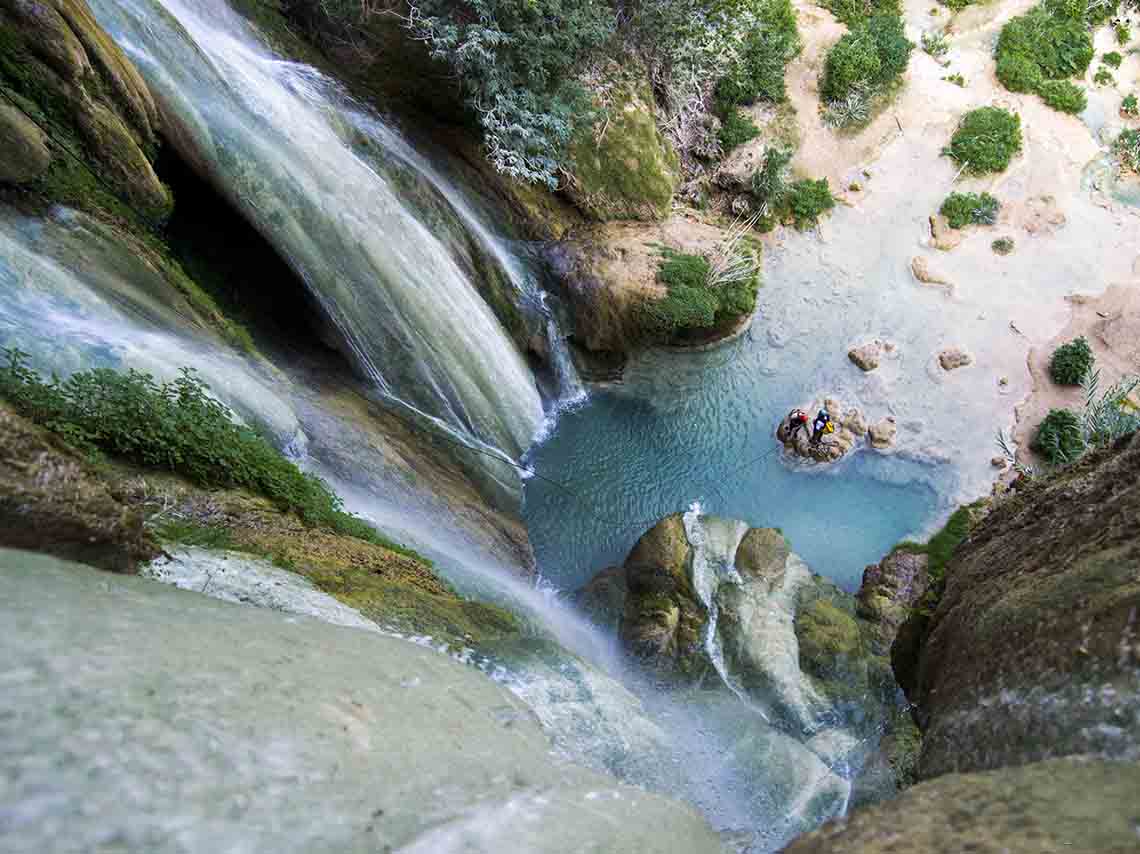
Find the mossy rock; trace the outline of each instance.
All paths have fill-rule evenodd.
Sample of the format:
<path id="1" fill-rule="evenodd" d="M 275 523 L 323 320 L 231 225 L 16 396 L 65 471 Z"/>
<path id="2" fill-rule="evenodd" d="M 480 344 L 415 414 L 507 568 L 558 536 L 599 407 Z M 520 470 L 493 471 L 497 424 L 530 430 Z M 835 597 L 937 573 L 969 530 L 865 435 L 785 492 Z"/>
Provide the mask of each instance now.
<path id="1" fill-rule="evenodd" d="M 647 82 L 622 81 L 614 92 L 612 103 L 593 127 L 580 133 L 571 146 L 570 154 L 573 165 L 573 178 L 567 192 L 580 210 L 588 216 L 601 221 L 626 219 L 661 220 L 668 215 L 679 174 L 679 160 L 673 146 L 658 130 L 652 93 Z"/>
<path id="2" fill-rule="evenodd" d="M 0 183 L 23 184 L 36 180 L 45 174 L 51 162 L 52 154 L 43 131 L 21 111 L 7 104 L 0 103 Z"/>

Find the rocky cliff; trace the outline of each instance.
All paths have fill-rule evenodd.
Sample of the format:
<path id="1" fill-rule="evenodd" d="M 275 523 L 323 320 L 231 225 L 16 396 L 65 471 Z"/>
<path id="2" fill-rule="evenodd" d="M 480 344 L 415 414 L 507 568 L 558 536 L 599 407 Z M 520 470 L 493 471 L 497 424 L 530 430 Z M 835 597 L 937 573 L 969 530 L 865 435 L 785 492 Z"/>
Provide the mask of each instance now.
<path id="1" fill-rule="evenodd" d="M 893 647 L 894 664 L 924 732 L 917 776 L 923 781 L 896 800 L 853 815 L 807 836 L 788 849 L 793 852 L 980 851 L 1136 851 L 1140 780 L 1140 436 L 1133 435 L 1111 451 L 1097 452 L 1049 477 L 1037 479 L 1001 500 L 976 524 L 945 567 L 944 589 L 932 613 L 912 611 Z M 913 572 L 886 586 L 877 566 L 862 601 L 899 621 L 890 590 L 914 590 Z M 893 560 L 917 561 L 918 555 Z"/>

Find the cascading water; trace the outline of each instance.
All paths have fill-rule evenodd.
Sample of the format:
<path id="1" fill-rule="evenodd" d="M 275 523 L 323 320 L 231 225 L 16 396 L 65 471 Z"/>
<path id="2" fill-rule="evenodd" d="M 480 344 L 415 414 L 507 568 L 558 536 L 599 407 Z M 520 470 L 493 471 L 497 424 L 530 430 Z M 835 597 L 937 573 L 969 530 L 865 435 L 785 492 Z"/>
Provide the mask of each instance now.
<path id="1" fill-rule="evenodd" d="M 434 182 L 450 201 L 457 195 L 435 172 L 419 173 L 420 164 L 377 117 L 367 115 L 313 68 L 279 59 L 260 45 L 244 22 L 220 0 L 97 0 L 91 4 L 96 16 L 134 61 L 178 127 L 172 136 L 187 158 L 211 174 L 214 183 L 294 266 L 341 335 L 358 368 L 394 401 L 467 444 L 479 444 L 516 458 L 528 445 L 542 421 L 541 403 L 529 368 L 457 258 L 456 244 L 425 223 L 435 199 L 413 209 L 407 188 Z M 502 260 L 495 241 L 477 230 L 477 238 Z M 474 218 L 459 205 L 460 218 L 469 225 Z M 358 144 L 361 131 L 370 133 L 369 144 Z"/>

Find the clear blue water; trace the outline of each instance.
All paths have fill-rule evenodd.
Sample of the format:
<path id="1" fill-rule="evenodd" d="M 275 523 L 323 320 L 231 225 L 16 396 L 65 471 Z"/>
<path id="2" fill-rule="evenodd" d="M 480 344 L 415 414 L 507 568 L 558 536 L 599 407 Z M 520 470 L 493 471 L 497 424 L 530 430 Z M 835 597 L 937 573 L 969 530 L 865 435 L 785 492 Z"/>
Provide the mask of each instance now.
<path id="1" fill-rule="evenodd" d="M 699 501 L 706 512 L 744 520 L 753 526 L 780 528 L 813 570 L 854 591 L 867 564 L 875 562 L 900 539 L 923 533 L 946 511 L 938 498 L 953 475 L 947 466 L 864 449 L 831 467 L 796 464 L 785 458 L 772 434 L 779 418 L 793 406 L 811 400 L 819 387 L 811 356 L 750 336 L 708 353 L 661 352 L 648 355 L 628 371 L 625 385 L 594 393 L 586 407 L 562 414 L 554 432 L 528 455 L 536 472 L 572 490 L 572 494 L 537 476 L 526 483 L 524 514 L 542 575 L 561 589 L 575 589 L 603 568 L 623 561 L 636 539 L 660 517 Z"/>

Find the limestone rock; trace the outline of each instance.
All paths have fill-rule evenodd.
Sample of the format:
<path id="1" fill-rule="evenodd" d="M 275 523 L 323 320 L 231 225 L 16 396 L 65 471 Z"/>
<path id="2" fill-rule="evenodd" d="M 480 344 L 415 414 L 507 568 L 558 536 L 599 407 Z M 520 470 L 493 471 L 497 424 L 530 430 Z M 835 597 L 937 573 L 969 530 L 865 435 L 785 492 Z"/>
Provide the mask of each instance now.
<path id="1" fill-rule="evenodd" d="M 626 572 L 624 565 L 606 568 L 573 594 L 572 601 L 581 610 L 598 626 L 617 634 L 625 608 L 627 595 Z"/>
<path id="2" fill-rule="evenodd" d="M 31 107 L 59 116 L 59 104 L 66 104 L 69 122 L 57 122 L 52 133 L 75 150 L 90 154 L 91 166 L 147 217 L 160 220 L 170 213 L 172 198 L 155 174 L 148 156 L 158 145 L 159 112 L 141 75 L 110 36 L 99 25 L 84 0 L 0 0 L 0 23 L 5 33 L 5 51 L 11 51 L 22 74 L 4 82 Z"/>
<path id="3" fill-rule="evenodd" d="M 941 368 L 946 371 L 952 371 L 969 365 L 973 363 L 973 356 L 961 348 L 957 347 L 950 347 L 939 352 L 938 359 Z"/>
<path id="4" fill-rule="evenodd" d="M 897 433 L 897 427 L 895 419 L 891 416 L 887 416 L 869 427 L 867 433 L 869 441 L 872 447 L 878 450 L 884 450 L 894 445 Z"/>
<path id="5" fill-rule="evenodd" d="M 888 655 L 900 627 L 926 591 L 929 581 L 927 570 L 928 555 L 899 548 L 889 554 L 878 563 L 865 568 L 857 596 L 859 616 L 875 625 L 874 646 L 878 654 Z"/>
<path id="6" fill-rule="evenodd" d="M 0 103 L 0 183 L 23 184 L 36 180 L 46 172 L 51 162 L 52 155 L 47 143 L 47 138 L 40 128 L 15 107 L 5 103 Z"/>
<path id="7" fill-rule="evenodd" d="M 803 408 L 813 420 L 819 409 L 826 409 L 836 427 L 833 433 L 824 435 L 816 445 L 811 442 L 811 427 L 793 429 L 786 415 L 776 429 L 776 438 L 790 451 L 800 457 L 823 463 L 830 463 L 841 459 L 863 442 L 868 432 L 868 424 L 862 413 L 854 408 L 844 409 L 843 404 L 833 398 L 825 398 L 821 406 L 817 401 Z"/>
<path id="8" fill-rule="evenodd" d="M 865 372 L 873 371 L 880 365 L 884 350 L 884 342 L 878 339 L 869 342 L 850 349 L 847 356 L 852 363 Z"/>
<path id="9" fill-rule="evenodd" d="M 1079 759 L 1059 759 L 986 773 L 950 774 L 910 788 L 894 800 L 851 813 L 799 838 L 785 850 L 786 854 L 889 854 L 893 852 L 926 852 L 930 854 L 958 854 L 962 852 L 1037 852 L 1075 850 L 1086 852 L 1128 852 L 1136 850 L 1136 792 L 1140 790 L 1140 764 Z"/>
<path id="10" fill-rule="evenodd" d="M 946 218 L 940 214 L 929 217 L 933 246 L 942 251 L 949 251 L 957 247 L 965 238 L 968 232 L 963 229 L 954 229 L 950 227 Z"/>
<path id="11" fill-rule="evenodd" d="M 0 404 L 0 547 L 40 551 L 117 572 L 135 572 L 139 562 L 150 560 L 160 553 L 157 542 L 144 530 L 142 514 L 126 504 L 88 464 L 58 442 L 51 433 L 33 424 Z"/>
<path id="12" fill-rule="evenodd" d="M 920 770 L 923 779 L 955 771 L 976 771 L 1076 754 L 1097 754 L 1116 759 L 1140 760 L 1140 630 L 1140 436 L 1134 436 L 1116 451 L 1095 452 L 1051 477 L 1035 479 L 1000 501 L 971 531 L 945 568 L 945 590 L 926 626 L 918 619 L 903 626 L 895 645 L 896 672 L 918 712 L 925 734 Z M 899 672 L 904 633 L 919 648 L 913 675 Z"/>
<path id="13" fill-rule="evenodd" d="M 5 679 L 0 735 L 5 746 L 5 808 L 40 819 L 5 824 L 5 849 L 20 851 L 87 851 L 108 839 L 127 840 L 116 846 L 161 854 L 189 851 L 360 852 L 390 849 L 409 853 L 522 851 L 551 854 L 587 851 L 720 852 L 720 840 L 692 808 L 552 756 L 551 742 L 526 703 L 475 669 L 408 641 L 220 601 L 144 579 L 110 575 L 40 555 L 2 551 L 0 558 L 0 660 Z M 36 667 L 49 668 L 50 678 L 36 676 Z"/>
<path id="14" fill-rule="evenodd" d="M 924 284 L 944 286 L 948 291 L 953 289 L 953 284 L 944 274 L 931 267 L 929 260 L 923 256 L 915 256 L 911 262 L 911 269 L 916 280 Z"/>

